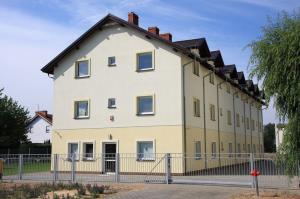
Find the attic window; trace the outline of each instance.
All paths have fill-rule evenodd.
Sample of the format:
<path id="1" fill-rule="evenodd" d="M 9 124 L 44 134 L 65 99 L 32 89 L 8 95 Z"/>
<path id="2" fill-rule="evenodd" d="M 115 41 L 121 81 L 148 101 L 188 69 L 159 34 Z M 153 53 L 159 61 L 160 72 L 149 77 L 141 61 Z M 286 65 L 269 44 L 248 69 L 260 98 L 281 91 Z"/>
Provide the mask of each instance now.
<path id="1" fill-rule="evenodd" d="M 76 78 L 80 78 L 89 77 L 90 75 L 89 65 L 89 61 L 88 60 L 84 60 L 82 61 L 77 61 L 76 63 L 75 76 Z"/>

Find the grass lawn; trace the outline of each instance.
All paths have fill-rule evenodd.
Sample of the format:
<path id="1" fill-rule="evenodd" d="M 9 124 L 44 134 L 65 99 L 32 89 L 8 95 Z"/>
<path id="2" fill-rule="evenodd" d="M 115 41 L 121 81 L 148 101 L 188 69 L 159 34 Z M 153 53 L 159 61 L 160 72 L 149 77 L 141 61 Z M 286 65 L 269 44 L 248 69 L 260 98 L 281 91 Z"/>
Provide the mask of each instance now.
<path id="1" fill-rule="evenodd" d="M 23 168 L 23 173 L 28 173 L 41 172 L 50 171 L 51 163 L 49 162 L 31 162 L 29 163 L 24 163 Z M 14 163 L 6 164 L 4 162 L 4 174 L 2 175 L 6 176 L 10 175 L 14 175 L 18 174 L 18 163 Z"/>

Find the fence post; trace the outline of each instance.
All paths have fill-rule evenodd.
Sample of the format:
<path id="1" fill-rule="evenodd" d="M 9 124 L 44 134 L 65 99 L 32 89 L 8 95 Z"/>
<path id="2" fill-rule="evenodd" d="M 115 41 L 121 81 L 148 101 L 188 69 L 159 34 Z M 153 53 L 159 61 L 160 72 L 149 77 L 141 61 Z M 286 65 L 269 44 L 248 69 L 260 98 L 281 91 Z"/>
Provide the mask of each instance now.
<path id="1" fill-rule="evenodd" d="M 57 178 L 58 163 L 58 154 L 54 154 L 53 159 L 53 183 L 55 183 L 57 181 L 58 177 Z"/>
<path id="2" fill-rule="evenodd" d="M 119 153 L 116 153 L 115 160 L 115 182 L 120 182 L 120 178 L 119 173 L 120 170 L 119 169 L 120 162 L 118 161 L 120 160 Z"/>
<path id="3" fill-rule="evenodd" d="M 254 157 L 253 153 L 250 153 L 250 170 L 249 174 L 250 176 L 250 172 L 253 171 L 254 167 Z M 252 183 L 251 187 L 254 188 L 255 186 L 255 179 L 256 178 L 252 177 Z"/>
<path id="4" fill-rule="evenodd" d="M 171 173 L 171 158 L 170 153 L 167 153 L 165 156 L 165 178 L 166 184 L 170 184 L 172 181 L 171 176 L 172 178 Z"/>
<path id="5" fill-rule="evenodd" d="M 19 154 L 19 158 L 18 171 L 18 180 L 22 180 L 23 168 L 23 154 Z"/>
<path id="6" fill-rule="evenodd" d="M 71 163 L 71 182 L 74 183 L 75 183 L 75 170 L 76 164 L 75 166 L 76 162 L 75 159 L 76 155 L 74 152 L 71 157 L 72 162 Z"/>

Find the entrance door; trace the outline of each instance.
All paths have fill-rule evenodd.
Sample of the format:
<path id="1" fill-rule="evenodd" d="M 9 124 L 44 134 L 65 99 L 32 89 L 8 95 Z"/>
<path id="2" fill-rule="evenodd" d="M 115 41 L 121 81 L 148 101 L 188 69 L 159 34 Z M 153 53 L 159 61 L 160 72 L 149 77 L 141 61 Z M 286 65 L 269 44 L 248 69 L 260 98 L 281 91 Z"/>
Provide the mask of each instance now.
<path id="1" fill-rule="evenodd" d="M 115 172 L 116 153 L 116 143 L 105 143 L 104 146 L 104 153 L 105 151 L 104 158 L 104 168 L 106 173 L 109 172 Z"/>

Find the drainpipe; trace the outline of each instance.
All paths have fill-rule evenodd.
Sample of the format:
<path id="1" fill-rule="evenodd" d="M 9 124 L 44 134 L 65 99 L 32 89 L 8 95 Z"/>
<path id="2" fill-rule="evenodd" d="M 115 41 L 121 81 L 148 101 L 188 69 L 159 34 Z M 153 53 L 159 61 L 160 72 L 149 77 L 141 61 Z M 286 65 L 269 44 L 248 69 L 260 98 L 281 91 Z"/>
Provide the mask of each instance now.
<path id="1" fill-rule="evenodd" d="M 205 161 L 205 170 L 207 167 L 207 155 L 206 144 L 207 146 L 206 139 L 206 115 L 205 100 L 205 78 L 212 74 L 213 72 L 214 71 L 210 71 L 210 72 L 203 76 L 203 103 L 204 119 L 204 145 Z"/>
<path id="2" fill-rule="evenodd" d="M 219 105 L 219 86 L 220 88 L 222 84 L 226 82 L 227 81 L 223 81 L 217 84 L 217 106 L 218 122 L 218 141 L 219 157 L 219 166 L 221 166 L 220 153 L 221 153 L 220 144 L 220 120 Z"/>
<path id="3" fill-rule="evenodd" d="M 185 101 L 186 103 L 185 97 L 186 99 L 185 92 L 185 67 L 192 63 L 193 62 L 195 61 L 193 60 L 191 61 L 190 61 L 182 65 L 183 70 L 182 75 L 182 81 L 183 79 L 182 88 L 182 92 L 183 100 L 182 98 L 183 104 L 183 108 L 182 106 L 183 110 L 183 141 L 184 157 L 186 154 L 186 105 Z M 186 163 L 187 161 L 185 157 L 184 158 L 184 174 L 186 171 Z"/>
<path id="4" fill-rule="evenodd" d="M 258 139 L 259 143 L 258 141 L 259 145 L 259 157 L 260 155 L 261 148 L 260 143 L 260 135 L 259 128 L 260 130 L 259 124 L 259 120 L 260 122 L 259 117 L 259 109 L 257 105 L 257 127 L 258 135 Z"/>
<path id="5" fill-rule="evenodd" d="M 234 123 L 233 121 L 234 129 L 234 142 L 235 156 L 235 160 L 236 158 L 236 123 L 235 108 L 235 96 L 239 91 L 238 90 L 234 92 L 233 95 L 233 117 Z"/>
<path id="6" fill-rule="evenodd" d="M 262 150 L 264 153 L 264 138 L 263 134 L 264 130 L 263 121 L 263 110 L 267 109 L 269 107 L 267 106 L 263 108 L 261 108 L 261 115 L 262 129 L 263 127 L 262 132 Z"/>

